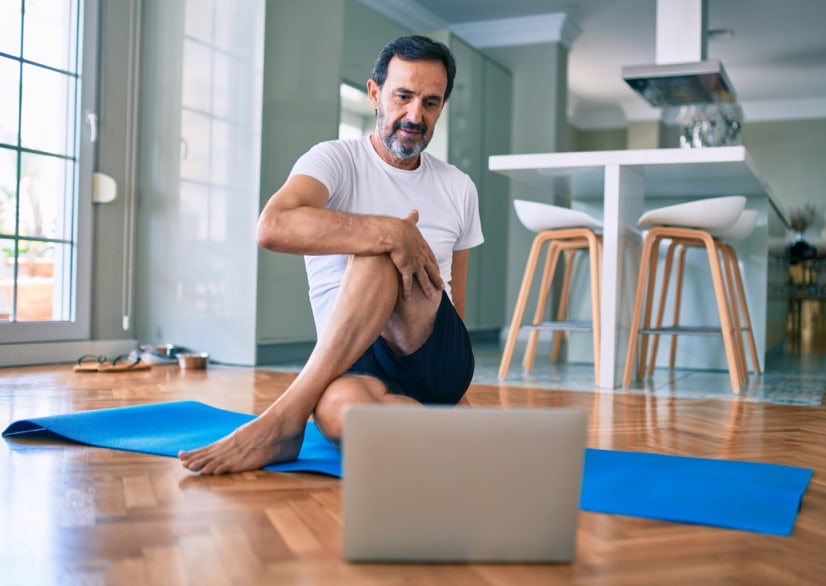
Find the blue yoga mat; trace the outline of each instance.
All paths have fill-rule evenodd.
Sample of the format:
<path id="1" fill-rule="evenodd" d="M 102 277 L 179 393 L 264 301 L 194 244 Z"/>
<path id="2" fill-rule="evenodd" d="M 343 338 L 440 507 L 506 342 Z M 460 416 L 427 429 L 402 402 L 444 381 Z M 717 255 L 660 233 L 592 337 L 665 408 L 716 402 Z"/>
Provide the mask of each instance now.
<path id="1" fill-rule="evenodd" d="M 187 402 L 160 403 L 89 411 L 21 420 L 13 423 L 2 433 L 3 437 L 66 439 L 88 445 L 157 455 L 177 457 L 179 450 L 187 451 L 205 446 L 227 435 L 240 426 L 252 420 L 255 416 L 216 408 L 199 402 Z M 297 460 L 266 467 L 266 470 L 285 472 L 315 472 L 341 477 L 341 456 L 339 450 L 332 446 L 312 423 L 308 423 L 303 444 Z"/>
<path id="2" fill-rule="evenodd" d="M 708 525 L 778 535 L 790 535 L 804 494 L 812 475 L 812 470 L 781 465 L 593 449 L 586 449 L 580 509 L 587 511 Z M 82 412 L 22 420 L 10 424 L 2 434 L 8 438 L 41 437 L 70 440 L 88 445 L 175 457 L 180 450 L 189 450 L 204 446 L 228 434 L 255 416 L 215 408 L 198 402 L 171 402 Z M 314 472 L 341 477 L 341 456 L 310 421 L 307 426 L 304 443 L 296 461 L 269 466 L 265 470 L 283 472 Z"/>

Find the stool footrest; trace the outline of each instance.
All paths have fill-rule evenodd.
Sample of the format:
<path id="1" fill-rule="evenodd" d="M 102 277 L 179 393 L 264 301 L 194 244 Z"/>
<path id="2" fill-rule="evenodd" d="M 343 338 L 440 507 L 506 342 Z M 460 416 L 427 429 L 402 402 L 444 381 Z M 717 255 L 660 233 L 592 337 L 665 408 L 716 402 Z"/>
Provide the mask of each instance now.
<path id="1" fill-rule="evenodd" d="M 589 332 L 593 331 L 593 324 L 589 321 L 546 321 L 536 325 L 525 325 L 521 326 L 521 329 L 548 331 L 566 331 Z"/>
<path id="2" fill-rule="evenodd" d="M 640 328 L 639 334 L 661 334 L 707 336 L 721 336 L 722 331 L 720 327 L 710 326 L 666 326 L 658 328 Z"/>

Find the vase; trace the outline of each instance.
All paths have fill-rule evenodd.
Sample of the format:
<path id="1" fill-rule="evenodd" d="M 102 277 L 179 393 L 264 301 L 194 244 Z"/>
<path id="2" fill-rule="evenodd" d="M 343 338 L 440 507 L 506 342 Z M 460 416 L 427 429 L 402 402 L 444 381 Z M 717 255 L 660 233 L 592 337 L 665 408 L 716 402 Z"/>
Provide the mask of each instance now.
<path id="1" fill-rule="evenodd" d="M 792 242 L 788 249 L 790 264 L 794 264 L 816 257 L 817 250 L 806 241 L 804 237 L 804 231 L 800 230 L 794 230 L 792 238 Z"/>

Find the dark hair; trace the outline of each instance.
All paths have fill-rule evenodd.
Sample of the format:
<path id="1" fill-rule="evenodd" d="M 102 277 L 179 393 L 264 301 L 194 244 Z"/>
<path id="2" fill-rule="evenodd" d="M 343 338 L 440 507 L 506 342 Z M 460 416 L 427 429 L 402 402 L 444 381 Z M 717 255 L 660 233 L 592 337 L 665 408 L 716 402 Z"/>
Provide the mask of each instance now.
<path id="1" fill-rule="evenodd" d="M 442 62 L 446 68 L 447 76 L 447 85 L 445 91 L 444 100 L 448 99 L 452 91 L 456 69 L 454 58 L 448 47 L 442 43 L 434 41 L 428 37 L 417 35 L 399 37 L 386 45 L 380 53 L 375 63 L 371 77 L 381 88 L 387 77 L 388 65 L 394 56 L 406 61 L 429 60 Z"/>

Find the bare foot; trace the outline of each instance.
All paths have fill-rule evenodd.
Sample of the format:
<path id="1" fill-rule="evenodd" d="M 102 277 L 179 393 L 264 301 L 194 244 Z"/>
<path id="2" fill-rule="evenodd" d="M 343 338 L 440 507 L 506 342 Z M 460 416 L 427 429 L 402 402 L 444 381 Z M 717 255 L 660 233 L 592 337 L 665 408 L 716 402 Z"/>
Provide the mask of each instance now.
<path id="1" fill-rule="evenodd" d="M 270 464 L 294 460 L 299 453 L 303 440 L 305 427 L 303 421 L 298 429 L 290 429 L 271 418 L 259 417 L 240 427 L 229 435 L 207 446 L 189 452 L 181 451 L 178 456 L 184 467 L 191 471 L 207 475 L 228 473 L 259 469 Z"/>

